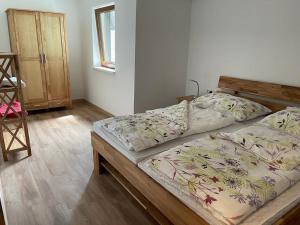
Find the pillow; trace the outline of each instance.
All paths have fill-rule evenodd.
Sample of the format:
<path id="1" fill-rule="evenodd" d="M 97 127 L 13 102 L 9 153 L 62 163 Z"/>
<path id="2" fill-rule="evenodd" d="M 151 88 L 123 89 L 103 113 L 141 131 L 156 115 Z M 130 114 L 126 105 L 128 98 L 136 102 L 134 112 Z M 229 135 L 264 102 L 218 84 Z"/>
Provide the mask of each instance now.
<path id="1" fill-rule="evenodd" d="M 183 135 L 183 136 L 187 136 L 199 133 L 201 133 L 218 129 L 229 126 L 230 125 L 234 123 L 235 121 L 234 117 L 230 114 L 225 112 L 219 112 L 209 108 L 204 109 L 198 105 L 191 102 L 189 105 L 188 120 L 188 129 Z"/>
<path id="2" fill-rule="evenodd" d="M 184 132 L 188 129 L 188 102 L 185 100 L 180 103 L 175 105 L 164 108 L 157 109 L 145 111 L 147 112 L 145 113 L 157 115 L 168 119 L 168 120 L 176 122 L 176 123 L 181 125 L 181 131 Z"/>
<path id="3" fill-rule="evenodd" d="M 204 108 L 212 108 L 215 110 L 223 112 L 228 112 L 232 114 L 236 121 L 244 121 L 252 119 L 271 113 L 271 110 L 264 106 L 258 103 L 249 100 L 244 98 L 234 96 L 229 94 L 223 93 L 213 93 L 198 97 L 197 99 L 193 100 L 193 104 L 196 104 Z"/>
<path id="4" fill-rule="evenodd" d="M 285 132 L 295 137 L 300 139 L 300 108 L 292 107 L 288 107 L 287 109 L 273 114 L 265 118 L 261 121 L 258 123 L 261 125 L 280 130 Z"/>
<path id="5" fill-rule="evenodd" d="M 234 142 L 242 147 L 247 151 L 249 151 L 268 162 L 271 166 L 270 169 L 274 169 L 292 170 L 299 166 L 300 166 L 300 140 L 283 132 L 265 127 L 256 125 L 245 128 L 233 133 L 219 133 L 214 136 Z"/>

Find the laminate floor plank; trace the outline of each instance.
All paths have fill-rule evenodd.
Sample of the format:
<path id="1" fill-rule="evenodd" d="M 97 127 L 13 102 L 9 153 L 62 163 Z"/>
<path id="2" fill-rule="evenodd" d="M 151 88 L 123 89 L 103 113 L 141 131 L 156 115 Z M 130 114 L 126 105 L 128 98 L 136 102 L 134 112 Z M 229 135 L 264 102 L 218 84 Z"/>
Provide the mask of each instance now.
<path id="1" fill-rule="evenodd" d="M 106 117 L 91 106 L 82 102 L 74 104 L 73 109 L 42 111 L 30 114 L 28 118 L 29 131 L 32 148 L 33 157 L 27 157 L 25 152 L 9 156 L 9 162 L 5 162 L 0 157 L 0 173 L 1 185 L 0 190 L 3 195 L 3 201 L 7 215 L 8 225 L 134 225 L 152 225 L 156 223 L 117 182 L 109 173 L 99 177 L 92 175 L 93 168 L 92 151 L 90 133 L 93 122 Z"/>

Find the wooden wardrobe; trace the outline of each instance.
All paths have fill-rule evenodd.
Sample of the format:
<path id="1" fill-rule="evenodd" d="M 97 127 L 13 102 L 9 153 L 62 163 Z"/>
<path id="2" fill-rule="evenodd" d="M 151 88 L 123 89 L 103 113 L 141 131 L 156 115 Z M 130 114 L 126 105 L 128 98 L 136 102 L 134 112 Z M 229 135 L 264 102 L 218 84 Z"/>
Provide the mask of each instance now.
<path id="1" fill-rule="evenodd" d="M 8 9 L 7 14 L 10 37 L 11 49 L 14 53 L 18 54 L 19 68 L 21 79 L 26 82 L 26 88 L 23 89 L 25 108 L 28 110 L 42 109 L 58 107 L 71 107 L 67 48 L 65 18 L 64 14 L 58 13 L 13 9 Z"/>

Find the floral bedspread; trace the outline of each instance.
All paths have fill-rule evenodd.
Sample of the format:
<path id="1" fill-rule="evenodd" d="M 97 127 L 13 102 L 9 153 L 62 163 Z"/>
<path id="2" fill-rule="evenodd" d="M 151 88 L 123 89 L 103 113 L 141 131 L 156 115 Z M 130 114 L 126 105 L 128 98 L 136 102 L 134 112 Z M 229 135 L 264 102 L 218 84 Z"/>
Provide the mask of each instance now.
<path id="1" fill-rule="evenodd" d="M 148 148 L 156 146 L 171 140 L 175 139 L 183 134 L 187 130 L 188 124 L 188 112 L 187 108 L 188 104 L 187 101 L 183 101 L 183 102 L 177 105 L 155 111 L 150 112 L 131 115 L 114 117 L 106 119 L 101 121 L 102 128 L 116 137 L 128 150 L 137 151 L 141 151 Z"/>
<path id="2" fill-rule="evenodd" d="M 300 166 L 300 139 L 292 136 L 287 133 L 280 130 L 273 129 L 266 127 L 257 125 L 253 125 L 235 132 L 233 133 L 217 133 L 216 136 L 236 143 L 242 147 L 247 151 L 251 152 L 260 157 L 271 163 L 274 168 L 279 168 L 285 170 L 291 170 L 296 167 Z"/>
<path id="3" fill-rule="evenodd" d="M 144 161 L 138 165 L 142 169 L 176 196 L 185 196 L 180 200 L 185 199 L 184 203 L 198 213 L 204 208 L 216 218 L 226 224 L 234 225 L 242 222 L 245 218 L 268 202 L 273 199 L 298 181 L 300 177 L 300 168 L 295 167 L 293 170 L 286 170 L 274 167 L 271 163 L 246 150 L 239 145 L 231 141 L 213 137 L 206 137 L 208 138 L 199 139 L 174 148 Z"/>

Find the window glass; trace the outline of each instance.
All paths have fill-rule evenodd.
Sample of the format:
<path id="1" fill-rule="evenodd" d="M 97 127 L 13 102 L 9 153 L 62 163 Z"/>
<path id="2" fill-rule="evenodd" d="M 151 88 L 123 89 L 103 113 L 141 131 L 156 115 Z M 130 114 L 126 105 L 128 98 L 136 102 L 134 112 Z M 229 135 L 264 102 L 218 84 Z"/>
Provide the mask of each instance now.
<path id="1" fill-rule="evenodd" d="M 115 13 L 114 6 L 110 6 L 104 8 L 96 9 L 95 14 L 96 12 L 96 18 L 97 30 L 99 47 L 101 66 L 115 69 Z"/>

